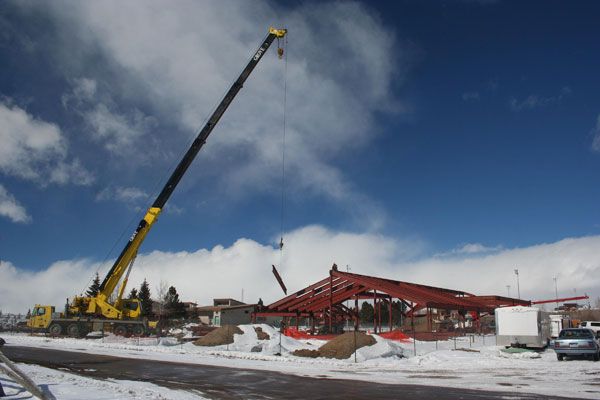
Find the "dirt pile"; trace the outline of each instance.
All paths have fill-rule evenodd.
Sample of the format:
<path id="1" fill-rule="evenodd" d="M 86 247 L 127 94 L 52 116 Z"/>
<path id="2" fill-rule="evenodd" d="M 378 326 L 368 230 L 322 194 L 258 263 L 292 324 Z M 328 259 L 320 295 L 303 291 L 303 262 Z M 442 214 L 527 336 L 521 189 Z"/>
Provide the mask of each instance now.
<path id="1" fill-rule="evenodd" d="M 294 356 L 312 358 L 316 358 L 321 356 L 320 352 L 317 350 L 303 349 L 300 349 L 296 350 L 292 353 Z"/>
<path id="2" fill-rule="evenodd" d="M 258 340 L 270 340 L 270 335 L 267 333 L 263 331 L 261 327 L 254 327 L 254 329 L 257 335 Z"/>
<path id="3" fill-rule="evenodd" d="M 341 359 L 347 359 L 353 354 L 355 350 L 365 346 L 370 346 L 376 343 L 376 340 L 371 336 L 361 332 L 356 332 L 356 347 L 355 344 L 355 332 L 348 332 L 339 336 L 320 347 L 319 351 L 322 357 Z"/>
<path id="4" fill-rule="evenodd" d="M 376 340 L 371 336 L 361 332 L 356 332 L 356 346 L 355 343 L 355 332 L 348 332 L 338 336 L 322 346 L 318 350 L 300 349 L 293 352 L 293 355 L 301 357 L 308 357 L 312 358 L 321 357 L 341 359 L 347 359 L 353 354 L 355 350 L 365 346 L 370 346 L 376 343 Z"/>
<path id="5" fill-rule="evenodd" d="M 216 346 L 221 345 L 230 344 L 234 342 L 233 337 L 234 334 L 243 334 L 243 331 L 236 326 L 232 325 L 226 325 L 212 331 L 201 337 L 197 340 L 192 343 L 198 346 Z"/>

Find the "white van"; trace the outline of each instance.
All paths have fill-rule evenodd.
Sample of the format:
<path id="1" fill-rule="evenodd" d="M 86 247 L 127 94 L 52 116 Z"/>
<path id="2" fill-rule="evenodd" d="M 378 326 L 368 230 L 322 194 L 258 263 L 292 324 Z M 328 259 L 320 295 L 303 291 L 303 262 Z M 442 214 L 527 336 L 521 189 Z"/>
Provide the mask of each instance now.
<path id="1" fill-rule="evenodd" d="M 580 327 L 589 329 L 595 332 L 595 334 L 599 334 L 597 333 L 600 332 L 600 321 L 583 321 L 580 323 Z"/>

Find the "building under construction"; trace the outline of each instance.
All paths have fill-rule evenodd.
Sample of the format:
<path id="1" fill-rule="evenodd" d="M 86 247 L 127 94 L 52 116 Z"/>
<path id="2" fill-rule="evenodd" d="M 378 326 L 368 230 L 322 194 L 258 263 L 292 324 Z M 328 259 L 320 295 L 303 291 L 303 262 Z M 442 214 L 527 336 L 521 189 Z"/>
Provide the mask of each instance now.
<path id="1" fill-rule="evenodd" d="M 517 305 L 530 306 L 531 301 L 493 295 L 477 295 L 463 291 L 436 287 L 389 279 L 339 271 L 335 263 L 329 272 L 329 276 L 316 282 L 265 307 L 254 314 L 255 318 L 271 316 L 279 316 L 298 325 L 303 318 L 311 327 L 311 333 L 315 332 L 318 326 L 331 333 L 335 332 L 335 327 L 349 321 L 353 322 L 355 329 L 360 329 L 359 301 L 372 300 L 374 309 L 373 328 L 374 333 L 381 332 L 385 326 L 390 332 L 393 328 L 392 313 L 392 306 L 396 300 L 402 304 L 401 311 L 402 317 L 414 327 L 415 315 L 424 315 L 429 333 L 433 330 L 433 310 L 446 310 L 449 314 L 453 312 L 462 317 L 469 316 L 479 325 L 480 316 L 493 313 L 497 307 Z M 387 321 L 382 320 L 382 315 L 387 316 Z M 389 308 L 386 313 L 381 307 Z"/>

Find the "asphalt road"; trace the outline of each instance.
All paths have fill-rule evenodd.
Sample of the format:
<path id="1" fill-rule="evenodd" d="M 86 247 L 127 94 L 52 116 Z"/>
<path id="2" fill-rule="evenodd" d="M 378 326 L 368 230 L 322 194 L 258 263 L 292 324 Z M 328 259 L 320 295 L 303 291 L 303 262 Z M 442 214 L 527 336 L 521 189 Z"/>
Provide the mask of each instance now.
<path id="1" fill-rule="evenodd" d="M 519 393 L 479 391 L 432 386 L 382 384 L 356 380 L 325 379 L 304 377 L 273 372 L 202 365 L 181 364 L 169 362 L 125 358 L 39 348 L 6 346 L 2 350 L 5 355 L 16 362 L 36 364 L 51 368 L 67 370 L 80 375 L 99 379 L 110 378 L 143 381 L 171 388 L 197 392 L 210 399 L 297 399 L 301 398 L 316 399 L 367 399 L 371 400 L 386 399 L 428 400 L 449 399 L 498 399 L 515 398 L 527 400 L 548 399 L 563 399 L 565 398 Z"/>

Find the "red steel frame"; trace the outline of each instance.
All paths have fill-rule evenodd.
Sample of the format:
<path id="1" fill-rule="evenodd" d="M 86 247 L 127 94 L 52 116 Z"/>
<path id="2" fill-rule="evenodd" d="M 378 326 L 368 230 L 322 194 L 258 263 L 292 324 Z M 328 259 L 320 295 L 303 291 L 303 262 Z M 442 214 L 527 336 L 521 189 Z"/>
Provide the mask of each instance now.
<path id="1" fill-rule="evenodd" d="M 327 317 L 330 331 L 334 320 L 353 319 L 358 325 L 358 317 L 357 312 L 347 308 L 343 303 L 349 300 L 355 300 L 355 309 L 359 299 L 374 299 L 375 329 L 381 329 L 381 303 L 383 299 L 389 300 L 391 309 L 391 301 L 396 297 L 410 308 L 404 315 L 412 318 L 417 310 L 434 308 L 470 312 L 479 314 L 483 312 L 492 313 L 497 307 L 518 305 L 531 306 L 531 301 L 499 296 L 477 296 L 467 292 L 400 281 L 339 271 L 334 263 L 327 277 L 279 300 L 267 306 L 266 310 L 254 313 L 254 317 L 267 316 L 296 317 L 296 321 L 301 317 L 311 318 L 311 325 L 314 324 L 314 318 L 321 318 L 325 324 Z M 391 329 L 391 312 L 389 324 Z"/>

